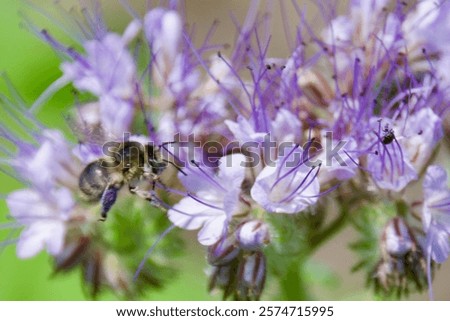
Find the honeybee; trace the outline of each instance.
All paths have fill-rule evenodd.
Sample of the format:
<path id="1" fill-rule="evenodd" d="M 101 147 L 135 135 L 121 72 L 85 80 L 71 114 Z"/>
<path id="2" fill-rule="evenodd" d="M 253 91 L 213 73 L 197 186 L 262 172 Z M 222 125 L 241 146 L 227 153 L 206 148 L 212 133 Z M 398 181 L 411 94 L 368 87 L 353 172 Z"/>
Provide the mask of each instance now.
<path id="1" fill-rule="evenodd" d="M 116 201 L 117 195 L 120 189 L 127 184 L 129 192 L 149 201 L 154 205 L 158 207 L 158 203 L 154 197 L 154 191 L 156 183 L 160 180 L 160 176 L 170 163 L 183 173 L 184 173 L 178 166 L 169 160 L 163 159 L 160 153 L 159 148 L 150 143 L 145 145 L 135 141 L 127 141 L 120 143 L 110 142 L 108 146 L 104 144 L 104 149 L 106 156 L 90 163 L 83 170 L 79 178 L 79 187 L 85 198 L 89 201 L 100 201 L 102 206 L 101 217 L 100 221 L 105 221 L 109 211 Z M 143 182 L 151 184 L 151 186 L 141 187 Z"/>

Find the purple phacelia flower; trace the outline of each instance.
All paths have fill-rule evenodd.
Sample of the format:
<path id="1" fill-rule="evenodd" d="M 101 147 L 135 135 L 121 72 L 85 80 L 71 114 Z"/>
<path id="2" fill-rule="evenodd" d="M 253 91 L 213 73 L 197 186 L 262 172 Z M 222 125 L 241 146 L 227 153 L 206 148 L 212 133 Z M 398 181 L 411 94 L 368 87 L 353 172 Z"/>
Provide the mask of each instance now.
<path id="1" fill-rule="evenodd" d="M 136 87 L 136 68 L 134 60 L 130 53 L 128 52 L 127 45 L 138 32 L 140 29 L 140 22 L 134 21 L 129 26 L 122 37 L 113 33 L 108 33 L 99 39 L 89 40 L 83 44 L 86 52 L 84 56 L 79 54 L 72 54 L 73 62 L 64 62 L 61 66 L 65 78 L 73 83 L 76 88 L 82 91 L 90 92 L 99 98 L 101 124 L 106 133 L 120 138 L 126 130 L 127 131 L 131 123 L 134 112 L 133 103 Z"/>
<path id="2" fill-rule="evenodd" d="M 224 58 L 220 58 L 214 54 L 209 60 L 208 68 L 209 76 L 199 78 L 195 69 L 187 73 L 185 81 L 193 83 L 189 86 L 189 96 L 185 98 L 182 94 L 177 99 L 177 107 L 170 110 L 165 110 L 159 121 L 160 127 L 159 134 L 166 140 L 172 140 L 175 134 L 179 134 L 183 137 L 188 137 L 192 135 L 203 142 L 208 137 L 210 128 L 214 127 L 216 135 L 228 133 L 225 121 L 233 115 L 233 111 L 229 107 L 228 97 L 224 92 L 233 92 L 239 90 L 238 82 L 232 77 L 229 66 L 224 62 Z M 195 82 L 192 76 L 195 75 Z"/>
<path id="3" fill-rule="evenodd" d="M 64 62 L 61 67 L 65 75 L 73 82 L 75 87 L 80 90 L 89 92 L 99 97 L 108 95 L 119 98 L 125 99 L 130 97 L 133 93 L 136 70 L 134 61 L 127 49 L 123 38 L 116 34 L 109 33 L 101 40 L 89 40 L 84 45 L 86 52 L 85 56 L 81 56 L 72 62 Z"/>
<path id="4" fill-rule="evenodd" d="M 144 19 L 144 31 L 151 50 L 152 57 L 151 63 L 153 86 L 161 91 L 158 100 L 163 101 L 165 106 L 175 102 L 182 105 L 188 95 L 198 86 L 200 73 L 192 68 L 188 51 L 184 51 L 183 45 L 185 41 L 182 41 L 184 32 L 182 19 L 178 12 L 161 8 L 157 8 L 148 12 Z"/>
<path id="5" fill-rule="evenodd" d="M 378 1 L 380 0 L 358 1 L 350 2 L 350 15 L 337 17 L 331 21 L 330 25 L 323 33 L 323 38 L 325 43 L 333 47 L 335 63 L 338 73 L 343 76 L 345 72 L 352 70 L 354 60 L 357 58 L 361 60 L 363 66 L 380 64 L 387 57 L 388 52 L 395 51 L 400 45 L 401 34 L 400 29 L 401 25 L 399 19 L 394 13 L 384 12 L 385 5 L 387 4 L 387 0 Z"/>
<path id="6" fill-rule="evenodd" d="M 312 166 L 308 161 L 301 147 L 295 146 L 290 148 L 286 148 L 283 155 L 279 156 L 274 166 L 267 166 L 259 173 L 251 190 L 251 197 L 268 212 L 293 214 L 304 210 L 309 206 L 316 203 L 320 192 L 320 188 L 317 176 L 321 165 Z"/>
<path id="7" fill-rule="evenodd" d="M 52 188 L 57 185 L 65 186 L 69 188 L 75 188 L 78 183 L 79 165 L 73 158 L 71 154 L 71 148 L 68 143 L 60 132 L 56 130 L 44 130 L 41 137 L 38 138 L 39 146 L 34 146 L 30 148 L 31 145 L 21 144 L 17 156 L 10 160 L 11 166 L 13 166 L 21 176 L 33 186 L 41 191 L 45 191 Z"/>
<path id="8" fill-rule="evenodd" d="M 335 181 L 342 182 L 350 179 L 356 175 L 358 167 L 356 148 L 357 150 L 357 144 L 355 140 L 351 138 L 347 140 L 336 141 L 325 135 L 325 149 L 317 156 L 317 160 L 321 161 L 322 166 L 318 176 L 320 184 L 325 184 Z"/>
<path id="9" fill-rule="evenodd" d="M 418 178 L 417 173 L 410 162 L 408 156 L 405 152 L 400 143 L 401 139 L 401 132 L 395 122 L 386 118 L 373 117 L 370 121 L 372 132 L 368 134 L 369 142 L 372 141 L 367 158 L 367 165 L 372 175 L 372 179 L 378 188 L 396 191 L 400 191 L 410 182 Z"/>
<path id="10" fill-rule="evenodd" d="M 267 134 L 267 132 L 260 132 L 256 130 L 251 122 L 243 117 L 239 115 L 236 122 L 231 121 L 229 120 L 225 120 L 225 123 L 233 135 L 236 140 L 241 144 L 248 142 L 252 142 L 261 143 L 264 141 L 264 138 Z"/>
<path id="11" fill-rule="evenodd" d="M 78 177 L 80 170 L 80 164 L 71 153 L 71 147 L 59 131 L 45 129 L 39 134 L 33 136 L 34 140 L 30 142 L 20 141 L 12 135 L 8 135 L 8 140 L 16 145 L 16 154 L 11 154 L 6 162 L 17 171 L 18 177 L 30 187 L 16 191 L 7 196 L 6 202 L 12 216 L 20 226 L 24 227 L 17 244 L 17 255 L 22 258 L 32 257 L 42 250 L 47 249 L 48 253 L 54 256 L 59 254 L 63 249 L 68 223 L 76 207 L 76 203 L 73 191 L 78 187 Z"/>
<path id="12" fill-rule="evenodd" d="M 233 155 L 222 157 L 216 175 L 211 169 L 198 164 L 190 165 L 187 177 L 180 174 L 180 179 L 188 191 L 188 195 L 172 207 L 168 212 L 168 217 L 175 225 L 185 229 L 192 230 L 201 228 L 198 237 L 199 242 L 204 245 L 211 245 L 217 242 L 227 230 L 227 226 L 233 215 L 240 214 L 245 210 L 244 205 L 240 200 L 241 186 L 245 176 L 245 157 L 241 154 L 233 154 Z"/>
<path id="13" fill-rule="evenodd" d="M 450 245 L 449 241 L 450 229 L 450 191 L 447 185 L 447 172 L 440 166 L 433 165 L 428 167 L 423 185 L 424 189 L 423 216 L 423 221 L 424 229 L 427 235 L 427 250 L 432 259 L 438 263 L 442 263 L 447 259 L 450 252 Z"/>
<path id="14" fill-rule="evenodd" d="M 437 144 L 443 136 L 442 121 L 440 117 L 435 114 L 431 108 L 423 108 L 412 114 L 404 114 L 398 117 L 395 121 L 385 118 L 372 117 L 371 121 L 373 132 L 371 136 L 377 142 L 373 144 L 368 155 L 368 165 L 375 183 L 379 188 L 399 191 L 405 188 L 408 183 L 418 178 L 418 174 L 426 164 L 431 157 Z"/>
<path id="15" fill-rule="evenodd" d="M 446 65 L 449 61 L 448 57 L 450 52 L 450 36 L 447 31 L 450 27 L 450 25 L 448 17 L 450 13 L 450 3 L 447 1 L 424 0 L 418 2 L 405 18 L 402 27 L 403 33 L 407 47 L 407 53 L 413 64 L 414 70 L 420 71 L 427 70 L 430 66 L 430 59 L 435 67 L 436 73 L 439 79 L 444 81 L 448 85 L 450 80 L 449 76 L 442 67 Z"/>
<path id="16" fill-rule="evenodd" d="M 403 136 L 405 137 L 401 142 L 402 146 L 404 146 L 406 153 L 409 157 L 412 164 L 417 171 L 420 172 L 430 159 L 438 143 L 443 137 L 442 119 L 430 108 L 423 108 L 416 113 L 409 116 L 407 122 L 404 126 Z"/>
<path id="17" fill-rule="evenodd" d="M 152 50 L 152 54 L 156 57 L 160 65 L 158 67 L 162 72 L 169 69 L 179 51 L 179 48 L 182 37 L 183 27 L 183 23 L 179 13 L 173 10 L 169 10 L 162 8 L 155 8 L 147 13 L 144 18 L 144 29 L 147 40 Z"/>
<path id="18" fill-rule="evenodd" d="M 450 190 L 447 185 L 447 174 L 444 168 L 436 165 L 430 165 L 427 170 L 423 184 L 424 193 L 423 208 L 423 227 L 426 234 L 426 243 L 425 248 L 427 259 L 427 269 L 430 298 L 433 297 L 431 282 L 431 260 L 441 264 L 448 259 L 450 251 Z"/>
<path id="19" fill-rule="evenodd" d="M 31 189 L 25 189 L 12 192 L 7 198 L 7 204 L 13 218 L 19 223 L 25 227 L 21 234 L 17 244 L 17 255 L 21 258 L 28 258 L 34 256 L 43 249 L 47 249 L 48 253 L 54 256 L 60 254 L 63 249 L 67 225 L 66 222 L 70 217 L 72 211 L 75 205 L 75 201 L 72 196 L 71 192 L 66 188 L 61 188 L 57 189 L 52 189 L 41 192 Z"/>
<path id="20" fill-rule="evenodd" d="M 286 109 L 280 109 L 276 114 L 275 119 L 271 123 L 271 137 L 275 139 L 278 144 L 287 143 L 299 143 L 301 137 L 302 129 L 302 125 L 299 117 L 294 114 L 290 111 Z"/>

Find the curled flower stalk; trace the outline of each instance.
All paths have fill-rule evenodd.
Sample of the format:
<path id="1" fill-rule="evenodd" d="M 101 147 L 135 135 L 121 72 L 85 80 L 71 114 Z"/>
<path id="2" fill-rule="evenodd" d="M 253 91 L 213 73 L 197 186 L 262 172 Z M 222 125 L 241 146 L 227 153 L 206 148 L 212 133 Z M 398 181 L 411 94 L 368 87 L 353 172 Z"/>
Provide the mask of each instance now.
<path id="1" fill-rule="evenodd" d="M 398 298 L 427 290 L 433 298 L 433 277 L 449 255 L 449 192 L 445 164 L 438 164 L 446 155 L 445 143 L 450 102 L 450 80 L 444 70 L 450 60 L 449 32 L 433 32 L 444 27 L 450 10 L 449 1 L 421 1 L 410 6 L 398 1 L 350 1 L 347 12 L 336 13 L 335 6 L 322 1 L 316 2 L 325 23 L 322 31 L 312 26 L 303 8 L 294 1 L 291 8 L 297 14 L 292 31 L 285 26 L 289 48 L 283 58 L 271 55 L 271 14 L 253 1 L 242 24 L 235 21 L 237 37 L 215 42 L 213 35 L 218 25 L 214 24 L 199 43 L 180 3 L 151 8 L 141 14 L 122 1 L 132 18 L 122 32 L 110 32 L 98 10 L 84 10 L 84 21 L 71 18 L 81 30 L 76 43 L 64 43 L 46 29 L 36 33 L 62 57 L 60 78 L 28 108 L 16 93 L 0 95 L 5 116 L 0 124 L 1 168 L 24 185 L 5 196 L 13 228 L 21 227 L 16 244 L 17 256 L 25 259 L 45 250 L 53 260 L 56 273 L 79 270 L 93 298 L 106 288 L 123 298 L 136 298 L 146 290 L 158 289 L 171 281 L 176 266 L 171 259 L 184 251 L 179 230 L 196 231 L 196 238 L 205 255 L 205 262 L 195 262 L 200 270 L 206 269 L 211 295 L 221 291 L 223 299 L 246 300 L 273 299 L 301 300 L 315 298 L 308 290 L 318 271 L 308 273 L 316 252 L 345 227 L 353 228 L 355 235 L 350 247 L 357 257 L 353 270 L 365 273 L 369 288 L 377 298 Z M 61 131 L 39 123 L 39 112 L 53 93 L 67 84 L 74 89 L 75 102 L 65 116 L 74 135 L 66 136 Z"/>

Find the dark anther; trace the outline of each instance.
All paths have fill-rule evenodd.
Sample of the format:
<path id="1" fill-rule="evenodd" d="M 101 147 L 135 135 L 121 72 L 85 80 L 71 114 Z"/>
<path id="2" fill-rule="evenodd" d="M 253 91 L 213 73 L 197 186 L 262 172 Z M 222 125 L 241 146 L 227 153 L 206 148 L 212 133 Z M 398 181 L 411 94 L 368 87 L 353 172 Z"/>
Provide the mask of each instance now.
<path id="1" fill-rule="evenodd" d="M 195 166 L 198 167 L 200 167 L 198 163 L 194 160 L 189 161 Z"/>

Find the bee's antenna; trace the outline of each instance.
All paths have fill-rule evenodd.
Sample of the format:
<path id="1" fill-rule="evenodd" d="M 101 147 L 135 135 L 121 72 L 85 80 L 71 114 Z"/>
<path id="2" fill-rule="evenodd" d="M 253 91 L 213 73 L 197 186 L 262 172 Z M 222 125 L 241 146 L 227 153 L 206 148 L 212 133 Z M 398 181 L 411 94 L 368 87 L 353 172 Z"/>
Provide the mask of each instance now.
<path id="1" fill-rule="evenodd" d="M 133 277 L 133 281 L 136 282 L 137 278 L 138 278 L 145 264 L 149 257 L 152 253 L 155 248 L 164 237 L 176 227 L 173 223 L 172 225 L 167 228 L 157 239 L 149 249 L 148 249 L 140 263 Z"/>
<path id="2" fill-rule="evenodd" d="M 178 144 L 182 142 L 175 141 L 171 141 L 169 142 L 165 142 L 159 145 L 159 149 L 163 148 L 165 150 L 176 159 L 178 159 L 179 160 L 177 156 L 176 156 L 168 150 L 168 149 L 164 147 L 171 144 Z M 177 165 L 173 162 L 172 161 L 163 159 L 163 161 L 174 166 L 176 169 L 184 175 L 187 176 L 187 174 L 182 170 L 180 166 Z"/>
<path id="3" fill-rule="evenodd" d="M 180 143 L 180 142 L 175 141 L 171 141 L 169 142 L 165 142 L 159 145 L 159 149 L 160 148 L 167 145 L 171 144 Z"/>

